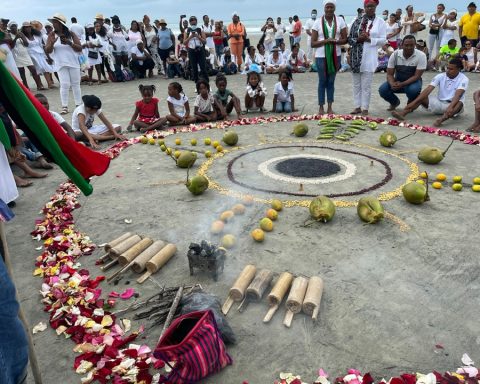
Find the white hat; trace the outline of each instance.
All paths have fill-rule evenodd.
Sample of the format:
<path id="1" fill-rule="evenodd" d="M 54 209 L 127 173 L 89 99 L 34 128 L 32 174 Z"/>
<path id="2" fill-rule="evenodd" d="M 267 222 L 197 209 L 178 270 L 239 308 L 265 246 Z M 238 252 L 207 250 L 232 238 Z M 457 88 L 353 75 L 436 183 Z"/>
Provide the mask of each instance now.
<path id="1" fill-rule="evenodd" d="M 58 13 L 56 13 L 52 16 L 53 17 L 48 19 L 48 20 L 53 23 L 53 21 L 57 21 L 58 22 L 66 27 L 67 27 L 67 21 L 66 17 L 62 14 Z"/>
<path id="2" fill-rule="evenodd" d="M 8 22 L 7 27 L 9 28 L 13 25 L 19 26 L 18 25 L 18 23 L 17 22 L 12 20 L 13 21 Z"/>
<path id="3" fill-rule="evenodd" d="M 323 6 L 326 6 L 328 4 L 332 4 L 336 6 L 336 0 L 324 0 L 323 2 Z"/>
<path id="4" fill-rule="evenodd" d="M 90 28 L 94 28 L 94 24 L 90 23 L 89 23 L 87 24 L 86 24 L 85 28 L 88 28 L 86 29 Z"/>

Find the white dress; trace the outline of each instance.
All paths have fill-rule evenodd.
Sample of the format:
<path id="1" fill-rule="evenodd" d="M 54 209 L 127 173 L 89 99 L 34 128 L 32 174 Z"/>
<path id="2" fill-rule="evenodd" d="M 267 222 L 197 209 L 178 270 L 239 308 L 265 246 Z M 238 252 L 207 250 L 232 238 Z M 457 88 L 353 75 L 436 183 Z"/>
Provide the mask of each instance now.
<path id="1" fill-rule="evenodd" d="M 96 65 L 102 64 L 102 58 L 100 54 L 100 48 L 92 48 L 88 47 L 87 51 L 87 58 L 88 64 L 91 68 L 92 67 Z M 97 38 L 92 38 L 92 36 L 87 36 L 87 42 L 93 43 L 94 45 L 98 45 L 99 43 L 103 45 L 103 44 L 102 40 L 101 42 L 98 35 Z M 88 52 L 94 52 L 97 54 L 97 58 L 95 58 L 89 57 L 89 53 Z"/>
<path id="2" fill-rule="evenodd" d="M 0 198 L 7 204 L 15 200 L 18 196 L 18 191 L 16 185 L 8 160 L 3 144 L 0 141 Z"/>
<path id="3" fill-rule="evenodd" d="M 23 40 L 20 38 L 16 40 L 15 46 L 12 51 L 15 61 L 17 67 L 19 68 L 23 68 L 28 67 L 33 65 L 32 59 L 31 59 L 27 49 L 24 44 Z M 10 35 L 13 41 L 14 38 L 15 40 L 15 35 L 11 34 Z"/>
<path id="4" fill-rule="evenodd" d="M 454 39 L 455 39 L 455 35 L 457 34 L 458 29 L 458 20 L 454 20 L 454 21 L 447 20 L 446 22 L 446 26 L 451 27 L 455 26 L 456 27 L 457 27 L 455 30 L 447 29 L 442 29 L 443 31 L 440 47 L 447 45 L 449 40 Z"/>
<path id="5" fill-rule="evenodd" d="M 47 57 L 44 50 L 43 45 L 43 39 L 39 36 L 33 36 L 32 39 L 27 38 L 29 43 L 27 49 L 30 56 L 32 60 L 38 74 L 42 74 L 46 72 L 50 73 L 54 72 L 53 68 L 47 61 Z"/>

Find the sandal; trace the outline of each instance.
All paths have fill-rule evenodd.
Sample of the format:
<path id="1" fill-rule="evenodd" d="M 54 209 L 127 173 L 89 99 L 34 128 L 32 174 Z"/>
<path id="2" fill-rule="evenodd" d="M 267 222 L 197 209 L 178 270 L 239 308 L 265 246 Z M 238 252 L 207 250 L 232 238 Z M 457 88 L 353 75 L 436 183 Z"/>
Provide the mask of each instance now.
<path id="1" fill-rule="evenodd" d="M 65 115 L 69 113 L 68 108 L 69 107 L 62 107 L 61 111 L 60 112 L 61 115 Z"/>
<path id="2" fill-rule="evenodd" d="M 362 110 L 361 113 L 362 116 L 368 116 L 369 113 L 368 110 Z"/>
<path id="3" fill-rule="evenodd" d="M 351 112 L 349 113 L 352 115 L 360 114 L 362 112 L 360 108 L 357 108 L 355 109 Z"/>

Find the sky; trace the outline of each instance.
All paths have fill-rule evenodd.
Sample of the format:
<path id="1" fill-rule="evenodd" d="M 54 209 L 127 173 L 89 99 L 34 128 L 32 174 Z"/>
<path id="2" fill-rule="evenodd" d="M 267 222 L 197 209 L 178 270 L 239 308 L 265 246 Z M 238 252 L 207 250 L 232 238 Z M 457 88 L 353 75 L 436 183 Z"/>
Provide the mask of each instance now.
<path id="1" fill-rule="evenodd" d="M 26 20 L 37 20 L 44 21 L 56 12 L 62 13 L 69 19 L 74 15 L 82 25 L 92 21 L 96 13 L 103 13 L 107 18 L 115 14 L 119 15 L 123 24 L 127 24 L 133 19 L 141 19 L 145 13 L 153 19 L 165 18 L 168 23 L 177 24 L 180 14 L 194 15 L 201 17 L 204 13 L 217 20 L 230 20 L 232 12 L 237 11 L 243 20 L 264 19 L 270 16 L 275 17 L 279 16 L 283 18 L 296 14 L 303 18 L 308 17 L 312 8 L 317 8 L 321 12 L 323 2 L 319 0 L 315 1 L 309 0 L 265 0 L 261 1 L 255 0 L 144 0 L 138 2 L 134 0 L 71 0 L 67 1 L 49 0 L 3 0 L 0 9 L 0 17 L 15 20 L 20 23 Z M 356 13 L 356 9 L 363 6 L 363 0 L 337 0 L 337 14 L 352 15 Z M 378 15 L 385 9 L 392 11 L 399 7 L 403 9 L 412 2 L 415 6 L 414 0 L 381 0 L 377 11 Z M 422 9 L 417 9 L 429 13 L 435 10 L 437 2 L 421 0 Z M 444 1 L 448 11 L 456 4 L 451 0 Z M 462 7 L 457 4 L 459 9 L 465 9 L 468 2 L 461 2 Z"/>

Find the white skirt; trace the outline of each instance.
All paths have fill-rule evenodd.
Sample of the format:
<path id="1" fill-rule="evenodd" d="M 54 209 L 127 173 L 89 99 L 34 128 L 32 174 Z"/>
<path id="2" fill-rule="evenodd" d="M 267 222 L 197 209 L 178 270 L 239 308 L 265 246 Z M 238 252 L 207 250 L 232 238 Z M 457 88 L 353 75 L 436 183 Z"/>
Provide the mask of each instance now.
<path id="1" fill-rule="evenodd" d="M 89 67 L 92 67 L 96 65 L 102 64 L 102 58 L 99 52 L 98 53 L 97 51 L 98 55 L 97 59 L 96 59 L 89 57 L 88 56 L 88 51 L 87 53 L 87 59 Z"/>
<path id="2" fill-rule="evenodd" d="M 26 48 L 21 44 L 19 43 L 18 42 L 13 50 L 13 53 L 16 64 L 18 68 L 23 68 L 31 66 L 33 66 L 33 63 L 31 58 Z"/>
<path id="3" fill-rule="evenodd" d="M 15 200 L 18 196 L 18 191 L 16 185 L 6 154 L 5 149 L 2 143 L 0 141 L 0 198 L 7 204 Z"/>
<path id="4" fill-rule="evenodd" d="M 30 56 L 32 60 L 38 74 L 42 74 L 46 72 L 51 73 L 55 72 L 52 66 L 53 65 L 48 64 L 47 59 L 45 54 L 33 51 L 30 51 Z"/>
<path id="5" fill-rule="evenodd" d="M 12 52 L 7 44 L 0 44 L 0 48 L 4 51 L 6 55 L 5 64 L 8 70 L 13 74 L 19 79 L 20 79 L 20 74 L 16 65 Z"/>

